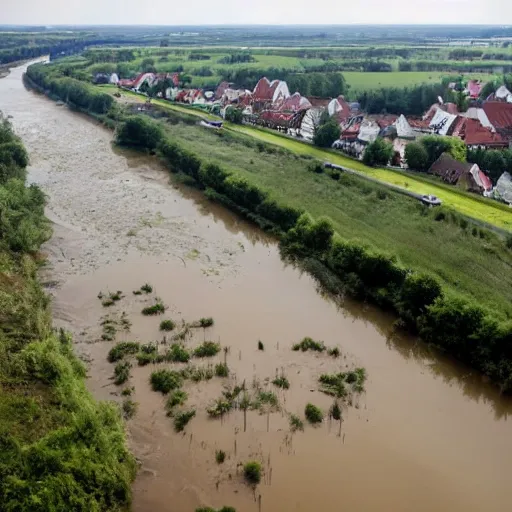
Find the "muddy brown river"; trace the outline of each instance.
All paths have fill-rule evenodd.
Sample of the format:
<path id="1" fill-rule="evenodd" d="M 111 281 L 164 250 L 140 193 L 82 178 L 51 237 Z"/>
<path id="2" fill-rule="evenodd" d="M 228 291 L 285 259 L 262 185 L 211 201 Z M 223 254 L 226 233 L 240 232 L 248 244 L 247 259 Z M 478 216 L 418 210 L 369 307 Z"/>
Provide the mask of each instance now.
<path id="1" fill-rule="evenodd" d="M 177 434 L 164 410 L 165 398 L 150 389 L 148 379 L 154 365 L 133 368 L 130 383 L 139 406 L 136 416 L 127 422 L 130 445 L 141 466 L 134 487 L 133 511 L 192 512 L 199 506 L 235 506 L 239 512 L 386 511 L 504 511 L 512 508 L 512 445 L 511 402 L 469 370 L 429 350 L 414 339 L 393 335 L 392 320 L 374 309 L 348 302 L 340 306 L 320 294 L 313 280 L 281 262 L 275 242 L 263 233 L 170 179 L 154 160 L 112 148 L 112 133 L 87 118 L 23 88 L 22 66 L 0 81 L 0 110 L 10 116 L 30 155 L 29 181 L 39 184 L 48 196 L 47 214 L 54 224 L 54 237 L 43 247 L 49 258 L 41 276 L 53 298 L 54 323 L 73 331 L 77 351 L 89 365 L 89 387 L 98 399 L 122 400 L 112 380 L 113 367 L 105 358 L 113 342 L 101 341 L 101 316 L 126 312 L 132 324 L 130 333 L 117 333 L 117 340 L 162 341 L 158 318 L 143 317 L 140 310 L 158 295 L 169 308 L 165 316 L 178 321 L 213 316 L 216 325 L 186 342 L 192 347 L 207 337 L 230 348 L 226 358 L 232 372 L 231 382 L 272 379 L 277 371 L 284 371 L 290 380 L 291 390 L 278 392 L 283 411 L 268 416 L 249 411 L 245 433 L 242 413 L 232 412 L 221 421 L 209 419 L 204 408 L 222 392 L 222 378 L 184 386 L 197 413 L 183 433 Z M 318 374 L 343 370 L 348 365 L 365 366 L 368 376 L 365 393 L 343 412 L 342 434 L 329 421 L 291 435 L 286 413 L 303 414 L 305 403 L 312 402 L 327 410 L 333 400 L 317 391 Z M 307 335 L 341 349 L 342 358 L 292 352 L 289 347 Z M 264 466 L 264 477 L 255 490 L 244 484 L 238 464 L 257 458 Z M 123 290 L 126 296 L 114 308 L 103 308 L 97 296 L 100 291 Z M 147 281 L 154 286 L 155 294 L 136 296 L 131 292 Z M 215 462 L 215 450 L 224 449 L 228 459 L 221 466 Z M 258 351 L 257 340 L 264 342 L 265 351 Z"/>

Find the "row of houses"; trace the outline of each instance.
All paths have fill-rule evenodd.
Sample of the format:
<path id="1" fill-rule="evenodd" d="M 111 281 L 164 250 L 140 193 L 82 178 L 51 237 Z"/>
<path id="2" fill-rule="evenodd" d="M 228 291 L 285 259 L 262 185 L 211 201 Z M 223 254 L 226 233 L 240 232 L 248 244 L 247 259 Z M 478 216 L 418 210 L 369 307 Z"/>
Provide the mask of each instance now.
<path id="1" fill-rule="evenodd" d="M 340 124 L 341 136 L 332 146 L 356 158 L 361 159 L 368 144 L 380 137 L 386 138 L 392 142 L 395 152 L 391 165 L 406 167 L 405 150 L 407 144 L 429 134 L 459 137 L 470 149 L 504 149 L 512 146 L 512 94 L 504 85 L 482 103 L 475 102 L 466 112 L 459 112 L 455 103 L 446 103 L 440 98 L 419 118 L 401 115 L 366 115 L 357 102 L 347 102 L 343 96 L 332 98 L 306 97 L 297 92 L 290 93 L 287 83 L 281 80 L 268 80 L 265 76 L 259 80 L 253 90 L 238 88 L 227 82 L 221 82 L 215 90 L 180 88 L 179 74 L 144 73 L 131 80 L 118 80 L 117 85 L 139 91 L 165 80 L 168 87 L 159 94 L 170 100 L 189 104 L 202 105 L 223 116 L 229 108 L 236 107 L 242 109 L 245 122 L 283 131 L 290 135 L 308 140 L 312 139 L 322 117 L 327 114 Z M 440 176 L 448 183 L 456 184 L 472 191 L 489 194 L 492 184 L 482 171 L 469 164 L 458 165 L 443 157 L 430 171 Z M 479 82 L 469 80 L 466 93 L 470 99 L 479 97 L 483 85 Z M 505 173 L 504 180 L 507 184 L 510 176 Z M 501 193 L 501 197 L 509 195 Z"/>

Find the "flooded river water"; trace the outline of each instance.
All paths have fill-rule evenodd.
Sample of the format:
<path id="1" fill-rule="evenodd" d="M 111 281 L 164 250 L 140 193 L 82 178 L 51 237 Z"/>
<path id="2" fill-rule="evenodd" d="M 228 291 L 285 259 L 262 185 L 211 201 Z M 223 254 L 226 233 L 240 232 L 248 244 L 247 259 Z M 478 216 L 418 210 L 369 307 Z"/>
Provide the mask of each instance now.
<path id="1" fill-rule="evenodd" d="M 54 322 L 73 331 L 77 351 L 89 364 L 89 387 L 98 399 L 120 400 L 106 355 L 113 343 L 101 341 L 100 319 L 106 312 L 97 297 L 99 290 L 123 290 L 126 297 L 108 313 L 126 311 L 133 325 L 130 333 L 119 333 L 117 339 L 160 340 L 159 319 L 143 317 L 140 312 L 153 296 L 133 296 L 132 291 L 148 281 L 169 308 L 166 316 L 178 321 L 212 316 L 216 325 L 186 342 L 192 346 L 207 336 L 230 348 L 226 359 L 237 381 L 271 378 L 283 368 L 291 383 L 290 391 L 278 391 L 283 411 L 300 415 L 309 401 L 327 410 L 332 400 L 317 391 L 317 375 L 355 365 L 366 367 L 368 375 L 365 394 L 344 411 L 342 434 L 327 422 L 291 436 L 285 412 L 267 416 L 249 412 L 247 432 L 243 432 L 243 416 L 236 411 L 222 420 L 209 420 L 204 408 L 223 390 L 220 378 L 185 387 L 198 412 L 183 434 L 176 434 L 164 408 L 165 399 L 150 389 L 148 378 L 154 367 L 133 368 L 130 382 L 140 409 L 128 423 L 129 443 L 141 465 L 134 487 L 133 511 L 192 512 L 199 506 L 233 505 L 240 512 L 327 511 L 502 511 L 511 509 L 512 441 L 511 402 L 466 369 L 435 354 L 413 339 L 393 335 L 392 320 L 372 309 L 351 302 L 339 307 L 319 293 L 311 278 L 282 263 L 274 240 L 222 209 L 209 203 L 195 192 L 169 182 L 169 175 L 153 160 L 111 148 L 112 134 L 88 119 L 22 87 L 22 66 L 0 81 L 0 108 L 12 121 L 30 154 L 29 180 L 39 184 L 48 196 L 48 216 L 54 223 L 54 236 L 44 247 L 49 261 L 41 276 L 53 298 Z M 292 352 L 290 346 L 307 335 L 341 349 L 342 358 Z M 266 475 L 255 491 L 243 483 L 238 464 L 251 459 L 262 460 Z M 216 465 L 215 450 L 227 451 L 226 463 Z M 258 351 L 257 340 L 264 342 L 265 351 Z"/>

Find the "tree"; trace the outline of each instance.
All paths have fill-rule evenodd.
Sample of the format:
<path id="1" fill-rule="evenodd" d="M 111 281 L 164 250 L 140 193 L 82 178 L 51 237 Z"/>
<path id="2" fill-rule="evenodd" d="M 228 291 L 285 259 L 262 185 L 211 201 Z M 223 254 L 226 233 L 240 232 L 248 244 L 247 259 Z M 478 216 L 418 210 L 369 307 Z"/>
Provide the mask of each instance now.
<path id="1" fill-rule="evenodd" d="M 501 175 L 507 168 L 507 163 L 504 157 L 504 152 L 497 150 L 489 150 L 485 152 L 482 163 L 483 167 L 483 170 L 487 171 L 493 183 L 495 184 Z"/>
<path id="2" fill-rule="evenodd" d="M 331 147 L 334 141 L 338 139 L 341 135 L 341 131 L 340 127 L 338 123 L 335 119 L 331 118 L 325 123 L 320 125 L 315 131 L 313 138 L 313 142 L 316 146 L 323 147 Z"/>
<path id="3" fill-rule="evenodd" d="M 141 63 L 141 71 L 145 73 L 148 72 L 156 72 L 155 63 L 154 59 L 152 58 L 145 58 Z"/>
<path id="4" fill-rule="evenodd" d="M 374 142 L 371 143 L 367 146 L 363 156 L 363 161 L 366 165 L 375 166 L 383 166 L 388 165 L 390 160 L 393 155 L 393 147 L 391 143 L 381 138 L 377 138 Z"/>
<path id="5" fill-rule="evenodd" d="M 116 139 L 117 143 L 121 145 L 132 146 L 148 149 L 155 149 L 159 142 L 162 140 L 163 136 L 161 127 L 155 122 L 142 116 L 129 117 L 118 131 Z"/>
<path id="6" fill-rule="evenodd" d="M 225 120 L 236 124 L 241 124 L 243 120 L 243 110 L 239 108 L 236 108 L 232 106 L 228 106 L 226 109 L 225 114 Z"/>
<path id="7" fill-rule="evenodd" d="M 409 168 L 415 170 L 419 171 L 423 171 L 427 170 L 428 162 L 428 154 L 426 149 L 421 143 L 411 142 L 406 146 L 405 151 L 405 159 Z"/>
<path id="8" fill-rule="evenodd" d="M 446 152 L 455 159 L 462 162 L 466 161 L 467 149 L 463 141 L 456 137 L 430 135 L 422 138 L 421 143 L 425 148 L 428 154 L 428 163 L 427 168 L 429 168 L 442 154 Z"/>

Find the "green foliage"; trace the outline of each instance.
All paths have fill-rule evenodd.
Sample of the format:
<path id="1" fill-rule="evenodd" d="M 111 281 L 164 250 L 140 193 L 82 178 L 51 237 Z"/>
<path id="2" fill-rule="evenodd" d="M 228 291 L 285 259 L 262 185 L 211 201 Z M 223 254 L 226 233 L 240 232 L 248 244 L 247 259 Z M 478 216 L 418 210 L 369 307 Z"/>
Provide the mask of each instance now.
<path id="1" fill-rule="evenodd" d="M 122 404 L 123 415 L 126 420 L 130 419 L 134 417 L 137 411 L 138 405 L 138 404 L 130 399 L 125 399 Z"/>
<path id="2" fill-rule="evenodd" d="M 152 316 L 162 314 L 164 313 L 166 308 L 165 308 L 164 304 L 160 302 L 156 302 L 156 303 L 150 306 L 144 307 L 142 310 L 142 314 L 146 316 Z"/>
<path id="3" fill-rule="evenodd" d="M 214 322 L 213 318 L 209 317 L 207 318 L 201 318 L 199 321 L 199 323 L 201 327 L 206 328 L 212 326 L 213 326 Z"/>
<path id="4" fill-rule="evenodd" d="M 180 388 L 183 380 L 181 376 L 178 372 L 163 369 L 152 372 L 150 379 L 151 386 L 154 391 L 159 391 L 163 394 L 169 393 L 169 391 Z"/>
<path id="5" fill-rule="evenodd" d="M 291 414 L 289 418 L 290 430 L 291 428 L 292 432 L 299 431 L 303 431 L 304 429 L 304 424 L 302 420 L 301 420 L 299 416 L 292 414 Z"/>
<path id="6" fill-rule="evenodd" d="M 341 134 L 341 130 L 339 124 L 336 119 L 332 118 L 327 122 L 316 128 L 313 138 L 313 145 L 320 147 L 331 147 L 334 142 L 339 138 Z"/>
<path id="7" fill-rule="evenodd" d="M 194 350 L 194 356 L 202 358 L 207 357 L 213 357 L 219 352 L 221 348 L 219 343 L 209 341 L 205 341 L 199 346 Z"/>
<path id="8" fill-rule="evenodd" d="M 172 344 L 164 356 L 166 361 L 172 362 L 187 363 L 190 359 L 191 355 L 190 354 L 183 345 L 175 343 L 176 344 Z"/>
<path id="9" fill-rule="evenodd" d="M 152 293 L 153 289 L 152 285 L 148 283 L 145 283 L 142 287 L 141 285 L 140 291 L 144 293 L 148 294 Z"/>
<path id="10" fill-rule="evenodd" d="M 171 331 L 175 328 L 175 324 L 172 320 L 168 319 L 160 322 L 160 330 L 163 331 Z"/>
<path id="11" fill-rule="evenodd" d="M 254 485 L 258 484 L 261 480 L 261 476 L 262 470 L 260 462 L 255 461 L 248 461 L 244 466 L 244 476 L 247 482 Z"/>
<path id="12" fill-rule="evenodd" d="M 463 141 L 459 138 L 455 137 L 431 135 L 420 138 L 420 142 L 427 152 L 428 158 L 427 168 L 430 168 L 433 163 L 444 153 L 446 152 L 455 159 L 462 162 L 466 161 L 467 149 Z"/>
<path id="13" fill-rule="evenodd" d="M 329 414 L 331 418 L 337 421 L 340 421 L 342 417 L 342 412 L 340 407 L 337 401 L 335 401 L 331 407 L 329 411 Z"/>
<path id="14" fill-rule="evenodd" d="M 118 129 L 116 137 L 116 141 L 118 145 L 134 147 L 141 149 L 154 150 L 163 139 L 163 132 L 161 126 L 156 122 L 148 118 L 141 116 L 134 116 L 128 118 Z"/>
<path id="15" fill-rule="evenodd" d="M 327 351 L 328 355 L 333 356 L 331 357 L 337 358 L 339 357 L 341 353 L 339 348 L 337 347 L 332 347 L 334 348 L 329 348 Z"/>
<path id="16" fill-rule="evenodd" d="M 196 410 L 191 410 L 189 411 L 181 411 L 175 414 L 173 424 L 174 422 L 174 427 L 176 432 L 180 432 L 184 430 L 186 426 L 190 421 L 196 414 Z"/>
<path id="17" fill-rule="evenodd" d="M 364 384 L 366 380 L 366 372 L 364 368 L 356 368 L 355 370 L 336 374 L 324 374 L 320 376 L 319 381 L 321 385 L 320 390 L 326 394 L 340 398 L 345 397 L 349 392 L 356 393 L 360 393 L 364 391 Z"/>
<path id="18" fill-rule="evenodd" d="M 224 463 L 226 456 L 226 452 L 222 450 L 216 450 L 215 457 L 217 464 L 221 464 Z"/>
<path id="19" fill-rule="evenodd" d="M 388 165 L 393 155 L 393 145 L 389 142 L 382 138 L 378 137 L 375 141 L 370 143 L 366 148 L 363 155 L 363 161 L 365 164 L 373 167 L 378 166 L 384 166 Z"/>
<path id="20" fill-rule="evenodd" d="M 181 406 L 185 403 L 188 398 L 188 396 L 186 392 L 180 389 L 176 389 L 170 393 L 166 403 L 167 416 L 172 416 L 174 413 L 174 408 L 177 406 Z"/>
<path id="21" fill-rule="evenodd" d="M 275 386 L 284 389 L 288 389 L 290 388 L 290 384 L 287 378 L 283 375 L 280 376 L 275 378 L 272 382 Z"/>
<path id="22" fill-rule="evenodd" d="M 216 400 L 213 405 L 207 408 L 207 412 L 210 417 L 215 418 L 220 417 L 229 412 L 233 407 L 233 401 L 223 397 Z"/>
<path id="23" fill-rule="evenodd" d="M 260 351 L 264 351 L 264 345 L 262 341 L 260 339 L 258 342 L 258 350 Z"/>
<path id="24" fill-rule="evenodd" d="M 241 108 L 237 108 L 233 106 L 228 106 L 226 109 L 225 114 L 225 120 L 236 124 L 241 124 L 243 120 L 243 111 Z"/>
<path id="25" fill-rule="evenodd" d="M 326 350 L 324 343 L 320 341 L 316 341 L 309 337 L 305 337 L 301 342 L 297 343 L 292 346 L 292 350 L 297 351 L 301 350 L 303 352 L 311 350 L 313 351 L 322 352 Z"/>
<path id="26" fill-rule="evenodd" d="M 133 355 L 137 353 L 140 348 L 140 344 L 137 342 L 120 342 L 110 349 L 107 357 L 109 362 L 113 363 L 118 361 L 122 359 L 128 355 Z"/>
<path id="27" fill-rule="evenodd" d="M 224 378 L 229 376 L 229 368 L 227 364 L 228 363 L 220 363 L 215 365 L 215 375 L 218 377 L 222 377 Z"/>
<path id="28" fill-rule="evenodd" d="M 128 380 L 130 372 L 131 367 L 131 363 L 127 361 L 123 362 L 119 362 L 115 367 L 114 372 L 114 382 L 116 385 L 120 385 L 124 383 Z"/>
<path id="29" fill-rule="evenodd" d="M 315 424 L 320 423 L 323 421 L 323 414 L 321 410 L 321 409 L 310 403 L 308 403 L 305 408 L 305 414 L 306 418 L 311 424 Z"/>
<path id="30" fill-rule="evenodd" d="M 277 409 L 279 406 L 278 397 L 274 392 L 270 391 L 262 391 L 257 392 L 256 398 L 252 406 L 257 409 L 261 408 L 263 406 L 267 406 L 271 408 Z"/>
<path id="31" fill-rule="evenodd" d="M 413 170 L 421 171 L 425 171 L 428 169 L 429 157 L 427 150 L 423 144 L 414 142 L 410 142 L 405 149 L 405 160 L 409 168 Z"/>

